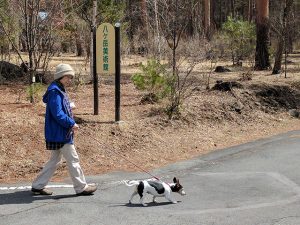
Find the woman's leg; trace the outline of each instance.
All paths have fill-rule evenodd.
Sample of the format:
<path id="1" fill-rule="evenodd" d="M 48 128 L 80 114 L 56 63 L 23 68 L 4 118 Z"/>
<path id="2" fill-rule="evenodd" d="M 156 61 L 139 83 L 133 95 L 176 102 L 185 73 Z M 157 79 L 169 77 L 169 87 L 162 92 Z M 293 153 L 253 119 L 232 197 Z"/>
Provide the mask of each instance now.
<path id="1" fill-rule="evenodd" d="M 62 155 L 61 150 L 51 150 L 51 156 L 49 160 L 44 166 L 44 167 L 40 173 L 37 177 L 33 182 L 32 184 L 32 188 L 40 190 L 44 188 L 46 186 L 53 175 L 59 164 L 62 158 Z"/>
<path id="2" fill-rule="evenodd" d="M 66 160 L 67 165 L 68 167 L 69 173 L 71 177 L 75 191 L 76 193 L 80 193 L 84 191 L 88 186 L 86 182 L 85 177 L 79 163 L 79 158 L 74 145 L 72 144 L 65 144 L 61 149 L 63 156 Z"/>

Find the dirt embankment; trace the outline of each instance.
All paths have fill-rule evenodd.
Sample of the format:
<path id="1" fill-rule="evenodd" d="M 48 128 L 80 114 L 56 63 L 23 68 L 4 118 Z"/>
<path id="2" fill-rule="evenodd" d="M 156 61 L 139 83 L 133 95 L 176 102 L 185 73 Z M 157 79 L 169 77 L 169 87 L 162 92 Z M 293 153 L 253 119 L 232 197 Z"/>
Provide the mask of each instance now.
<path id="1" fill-rule="evenodd" d="M 71 99 L 75 102 L 77 107 L 74 112 L 81 129 L 76 135 L 76 146 L 81 159 L 81 163 L 86 175 L 98 174 L 118 170 L 126 170 L 130 171 L 139 170 L 123 158 L 124 157 L 137 164 L 143 165 L 144 169 L 153 169 L 180 160 L 188 159 L 222 148 L 239 144 L 294 129 L 300 129 L 299 119 L 290 115 L 289 110 L 300 108 L 300 86 L 296 76 L 285 79 L 281 77 L 266 76 L 266 73 L 255 73 L 253 79 L 248 81 L 238 81 L 239 74 L 222 75 L 214 74 L 212 84 L 217 80 L 230 81 L 236 81 L 240 85 L 230 86 L 229 90 L 216 89 L 206 90 L 205 85 L 205 79 L 196 73 L 193 77 L 193 93 L 185 102 L 180 119 L 168 120 L 162 109 L 164 103 L 152 104 L 140 104 L 142 93 L 136 90 L 130 81 L 122 83 L 121 118 L 124 122 L 119 124 L 114 124 L 114 85 L 110 82 L 102 82 L 99 88 L 100 92 L 99 116 L 93 116 L 93 98 L 92 85 L 83 85 L 76 89 L 72 88 L 69 90 Z M 45 151 L 43 129 L 45 108 L 41 102 L 32 105 L 27 103 L 23 85 L 8 84 L 0 86 L 0 182 L 31 181 L 40 170 L 49 156 L 49 151 Z M 53 179 L 57 180 L 67 176 L 66 164 L 62 162 Z"/>

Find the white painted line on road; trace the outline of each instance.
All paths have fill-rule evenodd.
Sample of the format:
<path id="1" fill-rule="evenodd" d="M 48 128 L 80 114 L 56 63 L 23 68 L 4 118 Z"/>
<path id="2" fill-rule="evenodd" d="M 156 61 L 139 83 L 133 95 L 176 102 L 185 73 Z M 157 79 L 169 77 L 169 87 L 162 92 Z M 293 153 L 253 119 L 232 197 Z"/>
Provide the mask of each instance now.
<path id="1" fill-rule="evenodd" d="M 30 189 L 33 187 L 29 186 L 17 186 L 13 187 L 0 187 L 0 191 L 11 190 L 23 190 Z M 73 188 L 73 185 L 48 185 L 45 187 L 50 188 Z"/>
<path id="2" fill-rule="evenodd" d="M 267 173 L 267 174 L 275 179 L 276 179 L 280 182 L 288 186 L 294 190 L 299 196 L 300 194 L 300 189 L 299 185 L 294 182 L 287 177 L 283 175 L 278 173 L 273 172 L 271 173 Z"/>
<path id="3" fill-rule="evenodd" d="M 20 190 L 31 189 L 31 186 L 21 186 L 17 187 L 0 187 L 0 190 Z"/>

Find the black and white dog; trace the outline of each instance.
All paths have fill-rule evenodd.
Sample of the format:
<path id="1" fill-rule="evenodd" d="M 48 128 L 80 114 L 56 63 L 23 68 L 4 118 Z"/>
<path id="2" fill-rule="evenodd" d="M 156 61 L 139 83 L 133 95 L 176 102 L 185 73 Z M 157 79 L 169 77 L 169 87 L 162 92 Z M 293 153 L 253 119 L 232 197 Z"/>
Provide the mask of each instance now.
<path id="1" fill-rule="evenodd" d="M 148 205 L 144 203 L 144 198 L 147 193 L 153 195 L 153 202 L 157 202 L 155 200 L 156 197 L 164 197 L 168 200 L 173 203 L 177 203 L 177 201 L 171 197 L 171 192 L 176 192 L 182 195 L 186 195 L 183 186 L 179 183 L 179 179 L 177 179 L 174 176 L 173 181 L 175 183 L 166 183 L 156 179 L 140 180 L 124 181 L 124 183 L 128 186 L 135 186 L 135 189 L 130 198 L 129 202 L 131 205 L 132 201 L 132 200 L 135 195 L 139 194 L 140 198 L 140 203 L 144 206 Z"/>

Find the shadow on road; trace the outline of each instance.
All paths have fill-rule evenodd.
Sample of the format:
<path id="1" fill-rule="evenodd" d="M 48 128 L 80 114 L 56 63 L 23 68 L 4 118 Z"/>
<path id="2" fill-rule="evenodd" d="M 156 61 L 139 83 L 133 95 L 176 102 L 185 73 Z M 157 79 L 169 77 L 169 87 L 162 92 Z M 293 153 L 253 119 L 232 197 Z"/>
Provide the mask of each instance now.
<path id="1" fill-rule="evenodd" d="M 57 195 L 49 196 L 33 195 L 31 191 L 18 191 L 20 192 L 16 192 L 10 193 L 0 194 L 0 205 L 13 204 L 26 204 L 31 203 L 35 201 L 44 200 L 58 200 L 68 198 L 73 198 L 78 197 L 74 194 L 70 195 Z"/>
<path id="2" fill-rule="evenodd" d="M 116 207 L 123 206 L 127 207 L 132 208 L 144 207 L 142 204 L 138 203 L 133 204 L 127 203 L 125 204 L 121 204 L 110 206 L 108 207 Z M 151 203 L 146 203 L 147 205 L 146 207 L 157 207 L 167 205 L 174 204 L 170 202 L 163 202 L 157 203 L 149 202 Z M 178 201 L 179 204 L 182 201 Z"/>

